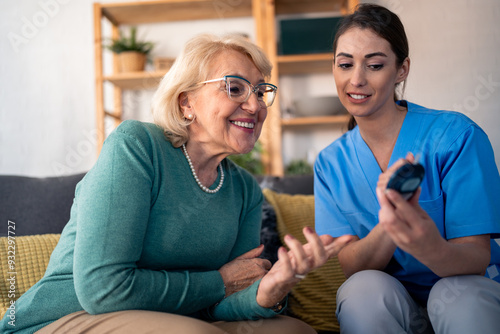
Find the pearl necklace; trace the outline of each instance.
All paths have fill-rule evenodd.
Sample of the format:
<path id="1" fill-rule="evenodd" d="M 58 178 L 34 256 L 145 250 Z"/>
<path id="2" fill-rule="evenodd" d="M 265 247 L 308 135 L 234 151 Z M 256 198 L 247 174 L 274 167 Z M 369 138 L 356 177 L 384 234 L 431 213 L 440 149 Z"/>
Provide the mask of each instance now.
<path id="1" fill-rule="evenodd" d="M 190 157 L 184 144 L 183 143 L 182 147 L 184 154 L 185 155 L 191 170 L 193 176 L 195 180 L 198 185 L 204 192 L 212 194 L 218 192 L 221 188 L 223 184 L 224 178 L 224 174 L 223 169 L 221 163 L 219 163 L 219 167 L 221 175 L 220 177 L 220 181 L 218 185 L 215 189 L 212 190 L 204 186 L 200 181 L 196 173 L 195 169 L 193 165 Z"/>

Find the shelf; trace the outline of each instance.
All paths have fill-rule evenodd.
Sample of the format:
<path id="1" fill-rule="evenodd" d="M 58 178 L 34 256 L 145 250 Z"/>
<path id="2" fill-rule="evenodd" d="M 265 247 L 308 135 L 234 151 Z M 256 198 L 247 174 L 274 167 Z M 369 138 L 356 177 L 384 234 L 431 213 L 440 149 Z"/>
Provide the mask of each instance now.
<path id="1" fill-rule="evenodd" d="M 343 0 L 344 1 L 321 0 L 311 0 L 307 1 L 301 0 L 276 0 L 275 2 L 277 15 L 288 14 L 301 14 L 305 13 L 326 12 L 341 12 L 345 11 L 349 1 Z"/>
<path id="2" fill-rule="evenodd" d="M 327 73 L 332 71 L 333 53 L 325 53 L 323 54 L 314 54 L 292 55 L 278 55 L 277 60 L 279 68 L 280 75 L 287 74 L 299 74 L 322 73 Z"/>
<path id="3" fill-rule="evenodd" d="M 144 1 L 129 3 L 110 3 L 101 5 L 103 15 L 115 25 L 126 24 L 153 23 L 159 22 L 197 20 L 206 19 L 219 19 L 233 17 L 243 17 L 252 15 L 252 0 L 225 1 L 215 0 L 191 0 L 187 1 L 181 0 L 165 0 L 161 1 Z"/>
<path id="4" fill-rule="evenodd" d="M 286 127 L 287 126 L 292 126 L 315 125 L 334 125 L 334 124 L 338 125 L 347 124 L 350 117 L 349 115 L 336 115 L 334 116 L 319 116 L 305 117 L 287 118 L 283 118 L 281 121 L 282 126 Z"/>
<path id="5" fill-rule="evenodd" d="M 119 73 L 107 76 L 104 77 L 104 80 L 112 83 L 116 86 L 122 89 L 129 89 L 134 90 L 149 89 L 157 87 L 163 76 L 165 75 L 166 71 L 157 71 L 153 72 L 137 72 Z"/>

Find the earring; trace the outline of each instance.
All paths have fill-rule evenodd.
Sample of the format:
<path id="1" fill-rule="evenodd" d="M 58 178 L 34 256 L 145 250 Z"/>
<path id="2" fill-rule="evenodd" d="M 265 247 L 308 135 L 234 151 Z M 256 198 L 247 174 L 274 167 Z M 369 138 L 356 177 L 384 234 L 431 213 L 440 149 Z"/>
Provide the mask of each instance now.
<path id="1" fill-rule="evenodd" d="M 189 120 L 193 120 L 194 119 L 194 115 L 192 114 L 188 114 L 186 118 Z"/>

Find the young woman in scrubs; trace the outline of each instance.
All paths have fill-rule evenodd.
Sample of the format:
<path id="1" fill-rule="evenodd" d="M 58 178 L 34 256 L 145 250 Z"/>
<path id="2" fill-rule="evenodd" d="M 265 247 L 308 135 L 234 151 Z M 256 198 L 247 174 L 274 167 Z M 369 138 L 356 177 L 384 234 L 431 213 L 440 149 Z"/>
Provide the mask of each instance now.
<path id="1" fill-rule="evenodd" d="M 500 333 L 500 239 L 494 240 L 500 236 L 500 179 L 491 145 L 485 132 L 469 118 L 457 112 L 433 110 L 396 98 L 396 88 L 404 84 L 410 69 L 409 48 L 403 25 L 395 14 L 380 6 L 364 4 L 344 20 L 337 32 L 334 43 L 333 74 L 340 99 L 352 117 L 349 131 L 322 151 L 315 164 L 316 228 L 319 234 L 328 234 L 334 237 L 353 234 L 354 240 L 340 251 L 338 257 L 347 280 L 338 290 L 336 314 L 343 333 Z M 418 153 L 426 174 L 419 189 L 407 201 L 396 191 L 386 189 L 390 176 L 406 162 L 415 162 Z"/>

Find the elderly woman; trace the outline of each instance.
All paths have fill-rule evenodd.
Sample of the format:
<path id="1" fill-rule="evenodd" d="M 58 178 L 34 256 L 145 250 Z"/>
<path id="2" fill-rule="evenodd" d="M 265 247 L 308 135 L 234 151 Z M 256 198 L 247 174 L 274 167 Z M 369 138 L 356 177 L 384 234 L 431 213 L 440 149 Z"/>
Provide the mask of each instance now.
<path id="1" fill-rule="evenodd" d="M 259 136 L 269 107 L 273 102 L 278 87 L 266 82 L 272 67 L 260 48 L 240 37 L 217 37 L 205 35 L 192 39 L 161 83 L 154 98 L 153 109 L 156 125 L 126 120 L 107 139 L 97 162 L 77 187 L 70 219 L 52 256 L 44 277 L 16 302 L 16 327 L 10 327 L 5 318 L 0 325 L 2 332 L 46 333 L 234 333 L 251 330 L 255 333 L 313 333 L 312 328 L 298 320 L 280 315 L 286 302 L 287 293 L 302 277 L 337 253 L 350 237 L 334 242 L 331 236 L 320 237 L 308 227 L 303 231 L 309 243 L 302 245 L 290 235 L 284 239 L 290 250 L 279 249 L 278 262 L 271 268 L 270 261 L 258 258 L 264 248 L 259 245 L 262 193 L 252 176 L 225 158 L 230 155 L 250 152 Z"/>

